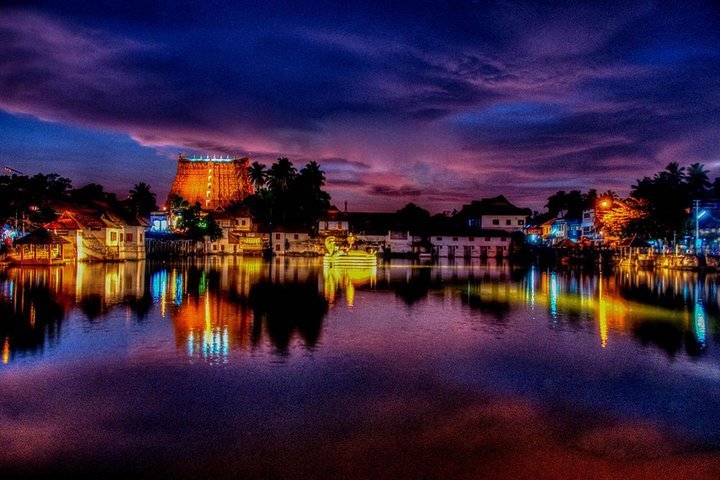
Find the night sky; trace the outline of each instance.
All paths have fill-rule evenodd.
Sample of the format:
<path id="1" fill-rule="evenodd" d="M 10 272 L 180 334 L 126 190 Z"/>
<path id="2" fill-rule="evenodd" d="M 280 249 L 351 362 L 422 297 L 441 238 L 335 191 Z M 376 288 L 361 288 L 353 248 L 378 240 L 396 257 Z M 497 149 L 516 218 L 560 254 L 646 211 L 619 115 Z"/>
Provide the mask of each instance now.
<path id="1" fill-rule="evenodd" d="M 531 2 L 320 2 L 254 2 L 241 6 L 229 1 L 69 1 L 1 3 L 0 9 L 0 163 L 27 173 L 56 172 L 73 179 L 76 186 L 96 181 L 121 194 L 141 180 L 151 184 L 162 202 L 172 180 L 178 153 L 242 153 L 266 163 L 285 155 L 299 165 L 317 159 L 327 172 L 329 189 L 337 206 L 347 199 L 351 210 L 392 210 L 412 200 L 433 211 L 459 208 L 464 201 L 503 193 L 519 205 L 541 209 L 548 194 L 560 189 L 612 189 L 625 195 L 636 178 L 653 173 L 672 161 L 704 163 L 714 177 L 720 174 L 720 4 L 687 2 L 587 2 L 538 6 Z"/>

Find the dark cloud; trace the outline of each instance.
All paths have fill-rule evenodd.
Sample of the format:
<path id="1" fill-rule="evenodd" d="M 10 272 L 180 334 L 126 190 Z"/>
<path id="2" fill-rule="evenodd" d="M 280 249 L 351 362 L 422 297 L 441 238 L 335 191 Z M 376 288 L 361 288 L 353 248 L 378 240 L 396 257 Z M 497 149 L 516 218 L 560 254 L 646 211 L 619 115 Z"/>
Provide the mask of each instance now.
<path id="1" fill-rule="evenodd" d="M 177 151 L 249 155 L 265 164 L 286 155 L 300 166 L 317 159 L 328 173 L 330 192 L 347 197 L 359 208 L 393 208 L 408 198 L 421 199 L 440 209 L 480 196 L 502 193 L 539 207 L 545 202 L 541 197 L 557 185 L 581 188 L 596 184 L 626 191 L 635 178 L 673 161 L 700 161 L 715 169 L 720 149 L 715 139 L 720 120 L 720 13 L 710 1 L 683 5 L 617 2 L 392 2 L 256 2 L 240 6 L 214 0 L 203 2 L 67 2 L 9 2 L 0 7 L 0 109 L 8 113 L 83 128 L 98 135 L 93 151 L 102 145 L 107 156 L 117 155 L 118 182 L 146 180 L 102 135 L 125 135 L 139 144 L 144 156 L 172 157 Z M 63 144 L 59 134 L 35 145 L 28 143 L 25 156 L 15 156 L 24 131 L 7 128 L 0 156 L 11 154 L 22 167 L 31 164 L 31 157 L 50 157 L 50 143 Z"/>

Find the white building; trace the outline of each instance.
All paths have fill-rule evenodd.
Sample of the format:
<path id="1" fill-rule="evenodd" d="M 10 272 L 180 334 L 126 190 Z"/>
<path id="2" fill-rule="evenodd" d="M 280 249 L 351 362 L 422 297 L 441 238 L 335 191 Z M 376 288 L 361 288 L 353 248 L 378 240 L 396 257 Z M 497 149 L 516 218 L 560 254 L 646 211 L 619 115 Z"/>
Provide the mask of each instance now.
<path id="1" fill-rule="evenodd" d="M 318 248 L 312 240 L 309 232 L 305 231 L 280 228 L 275 228 L 270 234 L 270 244 L 274 255 L 302 255 L 319 254 Z"/>
<path id="2" fill-rule="evenodd" d="M 65 211 L 55 220 L 45 225 L 47 229 L 60 236 L 69 242 L 64 253 L 66 258 L 72 258 L 78 261 L 110 261 L 141 260 L 146 258 L 145 239 L 145 231 L 148 227 L 147 223 L 137 218 L 125 219 L 113 213 L 95 211 L 75 212 Z"/>
<path id="3" fill-rule="evenodd" d="M 510 235 L 505 233 L 491 232 L 477 232 L 479 233 L 445 234 L 438 234 L 429 236 L 429 240 L 432 246 L 433 255 L 442 258 L 491 258 L 506 257 L 510 254 L 511 240 Z"/>
<path id="4" fill-rule="evenodd" d="M 503 195 L 492 198 L 474 201 L 467 205 L 464 205 L 462 209 L 458 214 L 468 228 L 472 228 L 502 230 L 512 232 L 516 231 L 523 232 L 528 218 L 532 213 L 530 209 L 517 207 L 509 202 Z"/>

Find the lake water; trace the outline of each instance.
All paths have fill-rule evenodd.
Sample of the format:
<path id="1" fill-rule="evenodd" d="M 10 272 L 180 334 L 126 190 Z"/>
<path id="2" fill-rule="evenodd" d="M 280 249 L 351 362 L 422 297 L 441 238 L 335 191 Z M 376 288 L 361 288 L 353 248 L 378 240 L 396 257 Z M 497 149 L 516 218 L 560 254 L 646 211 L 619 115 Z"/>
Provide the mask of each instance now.
<path id="1" fill-rule="evenodd" d="M 717 277 L 679 272 L 621 272 L 601 274 L 512 267 L 504 263 L 420 265 L 396 261 L 373 269 L 327 270 L 316 259 L 217 259 L 171 264 L 149 262 L 4 270 L 0 280 L 0 476 L 68 476 L 104 478 L 717 478 L 720 465 L 720 368 Z"/>

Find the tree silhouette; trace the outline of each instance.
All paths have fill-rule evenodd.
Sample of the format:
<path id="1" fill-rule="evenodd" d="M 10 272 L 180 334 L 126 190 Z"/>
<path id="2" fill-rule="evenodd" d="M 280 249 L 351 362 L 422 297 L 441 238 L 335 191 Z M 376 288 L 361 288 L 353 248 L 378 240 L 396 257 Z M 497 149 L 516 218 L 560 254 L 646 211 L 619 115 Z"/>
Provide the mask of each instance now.
<path id="1" fill-rule="evenodd" d="M 703 164 L 697 163 L 693 163 L 686 169 L 685 176 L 688 192 L 691 199 L 703 199 L 707 197 L 708 193 L 708 189 L 711 185 L 708 176 L 709 172 L 705 169 Z"/>
<path id="2" fill-rule="evenodd" d="M 254 186 L 256 191 L 263 189 L 266 185 L 266 182 L 268 173 L 265 165 L 255 161 L 250 165 L 249 169 L 249 173 L 250 179 Z"/>
<path id="3" fill-rule="evenodd" d="M 140 182 L 133 187 L 129 192 L 129 196 L 132 210 L 137 215 L 144 217 L 149 216 L 151 212 L 157 210 L 158 208 L 156 201 L 156 194 L 151 191 L 151 187 L 147 184 L 143 182 Z"/>

